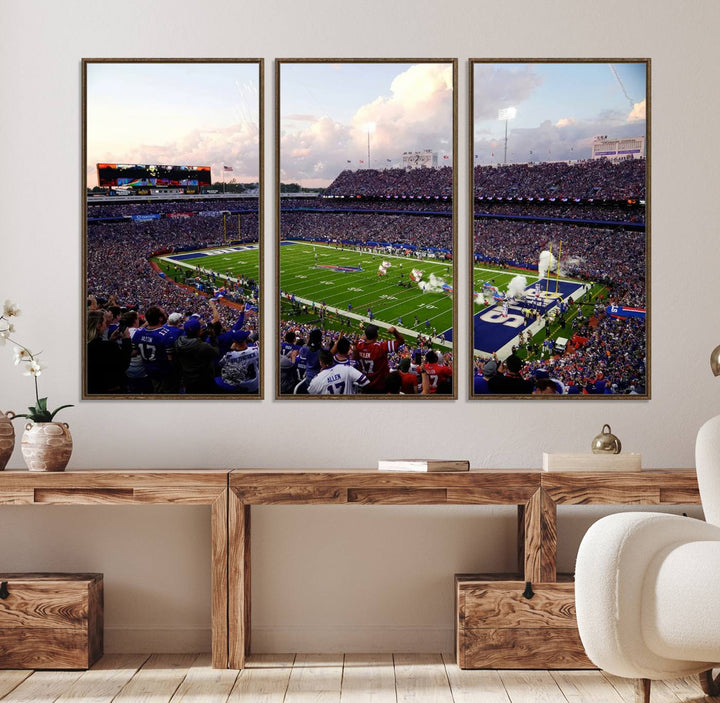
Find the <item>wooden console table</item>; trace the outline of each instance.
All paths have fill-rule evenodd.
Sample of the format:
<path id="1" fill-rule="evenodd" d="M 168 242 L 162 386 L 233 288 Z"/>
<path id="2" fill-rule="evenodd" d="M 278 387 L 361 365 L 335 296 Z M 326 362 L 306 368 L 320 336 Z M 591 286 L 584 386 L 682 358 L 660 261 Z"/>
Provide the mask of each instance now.
<path id="1" fill-rule="evenodd" d="M 227 668 L 227 486 L 228 474 L 227 470 L 161 471 L 69 471 L 57 473 L 18 471 L 0 471 L 0 505 L 53 505 L 64 504 L 79 505 L 170 504 L 211 506 L 212 595 L 211 616 L 212 640 L 212 665 L 216 668 Z"/>
<path id="2" fill-rule="evenodd" d="M 640 473 L 545 473 L 538 470 L 504 470 L 486 469 L 454 473 L 398 473 L 371 471 L 277 471 L 255 470 L 71 471 L 56 473 L 17 471 L 0 471 L 0 505 L 27 505 L 174 504 L 211 506 L 212 549 L 212 663 L 215 668 L 243 668 L 250 646 L 250 510 L 252 505 L 364 504 L 369 505 L 516 505 L 518 509 L 518 573 L 532 583 L 556 582 L 557 528 L 557 505 L 660 505 L 699 504 L 695 470 L 647 470 Z"/>
<path id="3" fill-rule="evenodd" d="M 696 504 L 700 502 L 694 470 L 647 470 L 640 473 L 549 472 L 487 469 L 453 473 L 402 473 L 371 471 L 288 471 L 242 470 L 231 471 L 229 479 L 228 534 L 228 659 L 230 668 L 243 668 L 250 649 L 250 510 L 252 505 L 297 505 L 320 504 L 347 505 L 518 505 L 518 571 L 529 582 L 556 582 L 557 505 L 657 505 Z"/>

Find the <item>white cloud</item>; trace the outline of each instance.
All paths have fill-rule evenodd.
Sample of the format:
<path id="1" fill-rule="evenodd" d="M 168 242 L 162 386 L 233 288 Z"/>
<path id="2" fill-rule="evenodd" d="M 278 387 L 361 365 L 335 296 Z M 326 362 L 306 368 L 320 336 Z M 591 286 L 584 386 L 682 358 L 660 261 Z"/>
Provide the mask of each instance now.
<path id="1" fill-rule="evenodd" d="M 646 101 L 645 99 L 640 102 L 635 103 L 627 119 L 628 122 L 633 122 L 643 120 L 643 122 L 646 118 Z"/>
<path id="2" fill-rule="evenodd" d="M 447 152 L 452 140 L 453 112 L 452 68 L 451 64 L 416 64 L 399 74 L 391 83 L 389 96 L 380 96 L 357 109 L 348 124 L 343 124 L 326 115 L 307 125 L 289 125 L 290 120 L 300 123 L 299 114 L 283 117 L 283 134 L 281 138 L 281 178 L 284 182 L 299 181 L 306 185 L 328 185 L 343 169 L 366 168 L 368 156 L 368 124 L 374 123 L 375 127 L 370 133 L 370 167 L 383 168 L 389 165 L 387 159 L 399 165 L 403 152 L 425 149 Z M 300 154 L 300 149 L 308 149 L 308 154 Z"/>

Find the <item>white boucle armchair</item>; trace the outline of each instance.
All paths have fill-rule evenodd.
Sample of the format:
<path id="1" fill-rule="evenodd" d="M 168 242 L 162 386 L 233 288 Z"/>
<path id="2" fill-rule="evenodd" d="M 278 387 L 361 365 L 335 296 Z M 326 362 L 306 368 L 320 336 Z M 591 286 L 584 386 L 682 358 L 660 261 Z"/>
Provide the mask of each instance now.
<path id="1" fill-rule="evenodd" d="M 696 445 L 696 471 L 706 522 L 682 516 L 654 513 L 626 513 L 607 516 L 591 526 L 581 543 L 576 563 L 575 586 L 577 617 L 580 636 L 589 659 L 600 668 L 614 675 L 638 679 L 636 701 L 649 702 L 651 680 L 676 678 L 698 673 L 705 694 L 718 695 L 720 687 L 712 677 L 712 668 L 720 663 L 720 419 L 719 415 L 706 423 L 698 433 Z"/>

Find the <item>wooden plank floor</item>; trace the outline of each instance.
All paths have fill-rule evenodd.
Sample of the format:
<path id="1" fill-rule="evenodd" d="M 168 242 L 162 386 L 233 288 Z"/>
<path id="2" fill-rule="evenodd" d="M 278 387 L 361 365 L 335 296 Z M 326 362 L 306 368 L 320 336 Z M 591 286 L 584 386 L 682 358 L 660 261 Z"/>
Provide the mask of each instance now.
<path id="1" fill-rule="evenodd" d="M 47 703 L 75 701 L 86 703 L 358 703 L 634 703 L 633 682 L 596 671 L 459 670 L 452 655 L 428 654 L 401 654 L 253 655 L 244 671 L 211 669 L 209 654 L 137 655 L 106 655 L 90 670 L 82 672 L 20 671 L 0 670 L 0 702 L 5 703 Z M 668 682 L 654 682 L 652 692 L 652 703 L 697 703 L 710 700 L 704 697 L 696 677 Z"/>

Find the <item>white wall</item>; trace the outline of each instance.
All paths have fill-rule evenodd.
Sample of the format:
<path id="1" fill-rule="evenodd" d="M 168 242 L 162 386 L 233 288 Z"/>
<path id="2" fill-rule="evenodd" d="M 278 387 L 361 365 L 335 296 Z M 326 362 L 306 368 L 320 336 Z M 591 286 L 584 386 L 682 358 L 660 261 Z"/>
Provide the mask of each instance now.
<path id="1" fill-rule="evenodd" d="M 715 0 L 674 3 L 650 0 L 485 2 L 478 0 L 365 0 L 361 2 L 257 0 L 253 2 L 164 0 L 140 4 L 86 0 L 3 2 L 0 53 L 0 233 L 0 301 L 10 297 L 24 308 L 17 335 L 33 348 L 42 348 L 49 367 L 40 380 L 51 404 L 76 403 L 65 413 L 76 443 L 71 468 L 256 467 L 373 467 L 378 457 L 449 454 L 469 458 L 474 467 L 538 467 L 542 451 L 583 451 L 606 421 L 629 451 L 641 452 L 646 467 L 692 467 L 694 436 L 701 423 L 717 412 L 720 390 L 708 371 L 708 353 L 720 341 L 715 286 L 718 258 L 716 117 L 720 111 L 715 35 L 720 9 Z M 652 400 L 579 402 L 469 401 L 464 381 L 457 402 L 274 402 L 272 381 L 266 382 L 266 399 L 259 402 L 211 402 L 80 401 L 81 191 L 81 57 L 265 57 L 266 102 L 266 281 L 274 281 L 274 57 L 459 57 L 459 260 L 468 257 L 467 120 L 468 58 L 535 57 L 650 57 L 652 61 Z M 371 649 L 440 650 L 451 642 L 453 572 L 511 569 L 514 550 L 514 512 L 509 509 L 477 508 L 262 508 L 254 512 L 254 623 L 257 648 L 268 650 Z M 204 508 L 17 507 L 0 510 L 0 570 L 104 570 L 109 649 L 208 646 L 209 552 L 208 514 Z M 0 350 L 0 409 L 23 408 L 32 398 L 31 381 L 18 373 L 7 349 Z M 561 567 L 571 569 L 576 543 L 595 512 L 561 514 Z M 275 291 L 265 286 L 266 347 L 272 347 Z M 468 375 L 467 335 L 459 334 L 458 374 Z M 467 320 L 469 284 L 459 278 L 459 320 Z M 273 379 L 276 355 L 266 354 L 266 378 Z M 17 450 L 9 466 L 23 466 Z"/>

